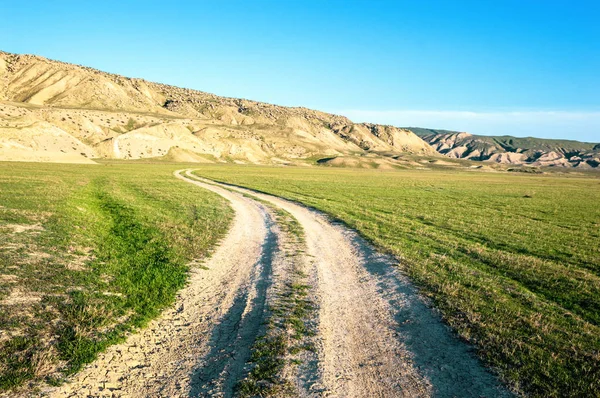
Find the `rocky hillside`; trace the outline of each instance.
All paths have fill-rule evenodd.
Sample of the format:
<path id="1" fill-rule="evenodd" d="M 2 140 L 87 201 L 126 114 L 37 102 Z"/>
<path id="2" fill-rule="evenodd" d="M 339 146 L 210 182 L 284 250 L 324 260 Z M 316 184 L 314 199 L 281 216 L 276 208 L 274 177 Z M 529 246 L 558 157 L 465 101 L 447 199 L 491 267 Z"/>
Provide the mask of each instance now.
<path id="1" fill-rule="evenodd" d="M 419 128 L 411 128 L 409 129 L 428 143 L 440 153 L 452 158 L 457 158 L 517 165 L 566 167 L 589 168 L 600 168 L 600 144 L 589 143 L 567 140 L 558 140 L 531 138 L 521 138 L 509 136 L 480 136 L 467 133 L 442 130 L 435 130 Z"/>
<path id="2" fill-rule="evenodd" d="M 384 154 L 392 160 L 394 154 L 405 153 L 436 155 L 435 149 L 407 129 L 370 124 L 357 124 L 344 117 L 303 108 L 282 107 L 248 100 L 220 97 L 212 94 L 106 73 L 90 68 L 49 60 L 41 57 L 0 52 L 0 160 L 89 161 L 94 158 L 137 159 L 155 157 L 188 161 L 226 161 L 242 163 L 303 163 L 325 157 L 377 155 Z"/>

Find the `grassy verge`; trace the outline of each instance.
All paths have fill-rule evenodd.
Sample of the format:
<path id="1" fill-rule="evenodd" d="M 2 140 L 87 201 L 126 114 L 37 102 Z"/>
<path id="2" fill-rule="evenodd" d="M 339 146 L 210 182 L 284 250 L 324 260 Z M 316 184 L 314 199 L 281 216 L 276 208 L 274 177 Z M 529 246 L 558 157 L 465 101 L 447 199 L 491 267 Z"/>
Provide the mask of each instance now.
<path id="1" fill-rule="evenodd" d="M 253 188 L 307 204 L 340 219 L 379 246 L 395 254 L 401 261 L 399 266 L 420 286 L 423 293 L 431 297 L 448 322 L 461 337 L 475 345 L 481 358 L 515 389 L 535 397 L 569 397 L 596 396 L 600 388 L 600 208 L 600 179 L 588 176 L 526 175 L 519 173 L 498 173 L 408 170 L 383 172 L 351 169 L 236 167 L 204 166 L 197 174 L 218 180 Z"/>
<path id="2" fill-rule="evenodd" d="M 277 223 L 286 237 L 284 252 L 291 265 L 289 279 L 279 290 L 275 299 L 270 306 L 271 315 L 269 319 L 266 333 L 257 339 L 252 348 L 252 355 L 250 361 L 251 369 L 247 377 L 238 384 L 238 392 L 241 397 L 294 396 L 294 389 L 290 382 L 283 378 L 283 371 L 286 365 L 297 365 L 301 363 L 297 355 L 304 350 L 312 350 L 312 346 L 305 339 L 313 335 L 310 324 L 310 313 L 314 307 L 313 303 L 308 297 L 309 286 L 304 283 L 306 276 L 302 270 L 302 263 L 296 260 L 301 253 L 304 242 L 304 232 L 302 226 L 286 211 L 279 209 L 273 209 Z"/>
<path id="3" fill-rule="evenodd" d="M 76 372 L 109 345 L 122 341 L 128 332 L 143 326 L 174 301 L 177 290 L 184 286 L 190 261 L 203 258 L 226 230 L 233 213 L 220 197 L 173 178 L 172 173 L 176 166 L 154 165 L 68 165 L 3 163 L 0 175 L 0 325 L 0 391 L 14 389 L 30 381 L 56 384 L 66 375 Z"/>

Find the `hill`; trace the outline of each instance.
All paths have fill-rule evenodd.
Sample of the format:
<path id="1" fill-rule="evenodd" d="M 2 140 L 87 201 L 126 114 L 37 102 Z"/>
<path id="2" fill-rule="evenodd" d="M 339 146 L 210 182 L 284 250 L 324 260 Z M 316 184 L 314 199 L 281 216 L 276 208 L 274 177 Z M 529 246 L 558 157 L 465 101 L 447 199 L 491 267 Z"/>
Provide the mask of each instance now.
<path id="1" fill-rule="evenodd" d="M 418 128 L 407 128 L 420 137 L 440 153 L 452 158 L 457 158 L 517 165 L 565 167 L 575 167 L 583 169 L 600 167 L 600 144 L 582 142 L 570 140 L 564 140 L 544 139 L 529 137 L 524 138 L 508 136 L 488 136 L 474 135 L 464 132 Z"/>
<path id="2" fill-rule="evenodd" d="M 249 100 L 221 97 L 208 93 L 110 74 L 86 67 L 55 61 L 32 55 L 22 55 L 0 52 L 0 160 L 44 160 L 70 162 L 88 162 L 94 158 L 139 159 L 156 157 L 194 159 L 201 161 L 227 161 L 241 163 L 283 163 L 311 161 L 324 157 L 409 153 L 435 155 L 435 150 L 410 131 L 390 126 L 353 122 L 344 117 L 299 107 L 284 107 Z"/>

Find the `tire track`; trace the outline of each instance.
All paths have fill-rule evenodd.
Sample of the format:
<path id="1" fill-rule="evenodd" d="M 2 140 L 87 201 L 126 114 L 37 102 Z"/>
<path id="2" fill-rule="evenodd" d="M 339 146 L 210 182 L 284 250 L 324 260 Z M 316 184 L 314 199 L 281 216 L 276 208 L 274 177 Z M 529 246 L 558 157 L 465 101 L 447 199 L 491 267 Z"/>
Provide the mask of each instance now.
<path id="1" fill-rule="evenodd" d="M 423 301 L 414 287 L 397 269 L 395 259 L 377 252 L 372 246 L 353 231 L 341 225 L 330 222 L 324 215 L 296 203 L 273 196 L 226 184 L 221 184 L 235 191 L 253 195 L 289 212 L 298 220 L 305 230 L 308 255 L 312 257 L 319 299 L 320 369 L 325 396 L 348 397 L 506 397 L 511 395 L 480 362 L 467 344 L 459 340 L 441 320 L 440 316 Z"/>
<path id="2" fill-rule="evenodd" d="M 227 397 L 233 396 L 236 385 L 243 377 L 245 372 L 245 366 L 251 355 L 251 347 L 264 326 L 268 290 L 271 284 L 272 267 L 278 239 L 272 229 L 272 221 L 268 218 L 269 229 L 263 247 L 263 252 L 260 262 L 260 267 L 255 268 L 251 277 L 250 289 L 246 288 L 238 292 L 231 307 L 218 324 L 214 327 L 209 344 L 211 348 L 209 353 L 203 358 L 199 366 L 191 375 L 192 386 L 189 396 L 194 397 L 202 396 L 211 397 L 223 396 Z"/>
<path id="3" fill-rule="evenodd" d="M 229 232 L 212 255 L 203 265 L 206 269 L 192 269 L 188 286 L 179 293 L 176 304 L 138 333 L 129 336 L 124 343 L 112 346 L 95 361 L 73 377 L 68 383 L 58 388 L 48 388 L 41 394 L 53 397 L 149 397 L 232 396 L 234 385 L 243 373 L 243 368 L 250 354 L 250 348 L 264 319 L 266 291 L 270 283 L 271 265 L 276 244 L 276 237 L 270 217 L 264 206 L 237 193 L 212 185 L 186 179 L 175 172 L 176 177 L 219 194 L 228 200 L 235 212 L 235 218 Z"/>
<path id="4" fill-rule="evenodd" d="M 317 336 L 312 339 L 317 345 L 316 361 L 297 367 L 286 366 L 283 379 L 296 381 L 298 397 L 494 397 L 510 395 L 479 362 L 466 344 L 459 341 L 424 302 L 406 278 L 397 271 L 394 258 L 380 254 L 354 232 L 303 206 L 277 197 L 196 177 L 188 170 L 187 177 L 176 171 L 176 177 L 217 193 L 230 201 L 236 215 L 230 232 L 206 263 L 208 270 L 192 272 L 189 286 L 182 291 L 175 307 L 138 334 L 130 336 L 126 342 L 112 347 L 65 386 L 48 392 L 52 397 L 155 397 L 233 397 L 237 383 L 249 373 L 248 363 L 254 341 L 265 331 L 268 308 L 277 298 L 277 287 L 289 281 L 290 260 L 284 244 L 286 240 L 265 206 L 243 195 L 250 195 L 290 213 L 303 227 L 306 251 L 297 260 L 305 270 L 317 307 L 316 324 Z"/>

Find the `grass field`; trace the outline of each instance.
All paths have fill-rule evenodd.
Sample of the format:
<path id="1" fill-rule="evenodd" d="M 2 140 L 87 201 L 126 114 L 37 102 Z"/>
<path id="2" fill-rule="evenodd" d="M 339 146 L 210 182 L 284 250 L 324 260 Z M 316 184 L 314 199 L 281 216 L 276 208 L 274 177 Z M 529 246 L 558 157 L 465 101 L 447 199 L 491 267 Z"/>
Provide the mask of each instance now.
<path id="1" fill-rule="evenodd" d="M 399 258 L 402 270 L 429 296 L 458 334 L 476 346 L 481 358 L 517 390 L 539 397 L 597 396 L 600 389 L 600 177 L 420 170 L 387 171 L 322 168 L 290 168 L 202 165 L 197 174 L 290 198 L 321 210 L 341 220 Z M 109 345 L 122 340 L 127 331 L 144 325 L 174 300 L 176 291 L 184 285 L 190 261 L 203 258 L 226 229 L 233 214 L 225 202 L 216 195 L 172 178 L 172 172 L 183 165 L 128 163 L 110 163 L 98 166 L 0 163 L 0 392 L 34 379 L 58 384 L 64 374 L 74 373 Z"/>
<path id="2" fill-rule="evenodd" d="M 221 197 L 173 178 L 174 166 L 143 164 L 76 165 L 0 163 L 0 391 L 13 388 L 33 379 L 59 383 L 63 375 L 75 372 L 109 345 L 122 340 L 127 332 L 144 325 L 174 301 L 176 293 L 185 283 L 191 260 L 201 260 L 226 231 L 233 213 Z"/>
<path id="3" fill-rule="evenodd" d="M 196 173 L 203 176 L 256 189 L 298 201 L 323 211 L 353 227 L 380 247 L 394 253 L 400 260 L 400 266 L 441 311 L 445 319 L 461 337 L 475 345 L 481 358 L 492 367 L 516 390 L 538 397 L 568 397 L 597 396 L 600 389 L 600 179 L 592 176 L 524 175 L 497 173 L 410 170 L 382 172 L 363 170 L 320 168 L 281 168 L 226 166 L 202 166 Z"/>

